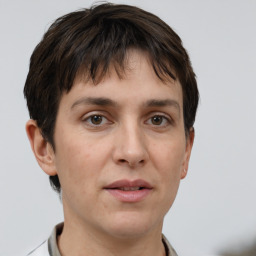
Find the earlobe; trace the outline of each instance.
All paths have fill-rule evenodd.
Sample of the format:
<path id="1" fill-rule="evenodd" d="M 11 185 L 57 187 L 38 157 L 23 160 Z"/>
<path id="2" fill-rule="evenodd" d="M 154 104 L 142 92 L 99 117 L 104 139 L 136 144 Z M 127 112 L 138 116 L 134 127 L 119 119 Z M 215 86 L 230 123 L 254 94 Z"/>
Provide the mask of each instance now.
<path id="1" fill-rule="evenodd" d="M 184 168 L 181 174 L 181 179 L 184 179 L 185 178 L 187 174 L 187 170 L 185 169 Z"/>
<path id="2" fill-rule="evenodd" d="M 193 126 L 189 131 L 189 135 L 187 136 L 186 143 L 186 148 L 184 160 L 183 166 L 183 170 L 181 174 L 181 179 L 184 179 L 186 177 L 189 165 L 189 162 L 192 149 L 195 135 L 195 132 Z"/>
<path id="3" fill-rule="evenodd" d="M 54 161 L 54 152 L 49 142 L 44 139 L 41 133 L 40 129 L 37 125 L 36 121 L 34 120 L 29 120 L 26 124 L 26 131 L 28 138 L 30 142 L 31 148 L 35 156 L 38 163 L 44 172 L 49 175 L 52 176 L 57 174 Z"/>

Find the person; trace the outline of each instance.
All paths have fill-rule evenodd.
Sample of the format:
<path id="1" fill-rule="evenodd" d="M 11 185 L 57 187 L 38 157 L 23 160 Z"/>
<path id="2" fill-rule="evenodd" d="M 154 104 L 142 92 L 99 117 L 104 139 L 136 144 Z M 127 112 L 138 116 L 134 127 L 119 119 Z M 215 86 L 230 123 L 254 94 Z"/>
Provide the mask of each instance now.
<path id="1" fill-rule="evenodd" d="M 42 170 L 49 176 L 51 185 L 61 196 L 64 214 L 64 222 L 55 227 L 49 239 L 29 254 L 35 256 L 85 255 L 96 256 L 123 255 L 171 256 L 178 255 L 162 233 L 164 217 L 173 203 L 181 180 L 186 176 L 194 138 L 194 124 L 199 95 L 195 76 L 187 53 L 178 35 L 158 17 L 134 6 L 104 3 L 70 13 L 57 19 L 50 27 L 34 51 L 31 57 L 29 70 L 25 84 L 24 91 L 31 120 L 26 123 L 26 131 L 34 154 Z"/>

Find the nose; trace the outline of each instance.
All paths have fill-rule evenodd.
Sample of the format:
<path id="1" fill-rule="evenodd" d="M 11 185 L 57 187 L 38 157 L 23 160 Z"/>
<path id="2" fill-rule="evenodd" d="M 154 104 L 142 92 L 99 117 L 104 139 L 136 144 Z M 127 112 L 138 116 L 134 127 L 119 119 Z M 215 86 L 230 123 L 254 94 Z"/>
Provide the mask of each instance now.
<path id="1" fill-rule="evenodd" d="M 141 166 L 145 165 L 148 159 L 148 153 L 145 136 L 140 128 L 136 125 L 127 125 L 126 127 L 120 128 L 118 132 L 118 136 L 116 136 L 114 144 L 115 144 L 115 148 L 113 152 L 113 157 L 115 162 L 119 165 L 127 166 L 131 168 L 137 168 Z"/>

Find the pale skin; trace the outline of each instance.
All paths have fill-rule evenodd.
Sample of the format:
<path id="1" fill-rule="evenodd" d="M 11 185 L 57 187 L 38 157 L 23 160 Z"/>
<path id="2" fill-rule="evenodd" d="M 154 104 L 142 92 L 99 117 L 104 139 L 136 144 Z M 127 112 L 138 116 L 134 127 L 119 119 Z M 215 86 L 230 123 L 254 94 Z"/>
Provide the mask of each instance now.
<path id="1" fill-rule="evenodd" d="M 43 138 L 35 121 L 31 120 L 27 122 L 26 129 L 34 154 L 40 166 L 47 175 L 58 175 L 61 183 L 64 214 L 64 229 L 58 240 L 58 244 L 61 255 L 78 256 L 83 255 L 97 256 L 101 255 L 108 256 L 119 255 L 126 256 L 161 256 L 165 255 L 164 247 L 161 239 L 163 219 L 173 203 L 181 180 L 186 176 L 195 133 L 192 128 L 187 136 L 185 135 L 183 113 L 182 90 L 178 80 L 163 83 L 155 74 L 146 54 L 135 50 L 128 53 L 128 67 L 123 78 L 119 78 L 112 68 L 106 77 L 96 86 L 89 82 L 85 82 L 78 77 L 69 93 L 64 94 L 61 99 L 56 120 L 54 137 L 55 149 Z M 123 202 L 111 195 L 105 188 L 108 184 L 121 179 L 132 181 L 140 179 L 149 183 L 152 187 L 146 197 L 137 202 Z"/>

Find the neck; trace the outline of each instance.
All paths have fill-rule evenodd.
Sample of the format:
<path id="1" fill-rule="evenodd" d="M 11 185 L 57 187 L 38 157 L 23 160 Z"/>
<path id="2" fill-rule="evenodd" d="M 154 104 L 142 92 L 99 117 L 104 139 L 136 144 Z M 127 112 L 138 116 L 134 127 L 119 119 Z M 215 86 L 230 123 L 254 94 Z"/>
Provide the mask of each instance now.
<path id="1" fill-rule="evenodd" d="M 62 233 L 58 238 L 58 245 L 60 252 L 62 256 L 75 256 L 73 255 L 80 256 L 88 255 L 93 256 L 98 256 L 102 255 L 107 256 L 115 256 L 119 255 L 126 256 L 164 256 L 166 255 L 164 246 L 162 242 L 162 237 L 161 230 L 154 230 L 140 236 L 132 237 L 115 237 L 108 234 L 104 234 L 96 230 L 96 231 L 89 227 L 83 227 L 83 225 L 76 225 L 78 223 L 65 221 L 64 227 Z"/>

